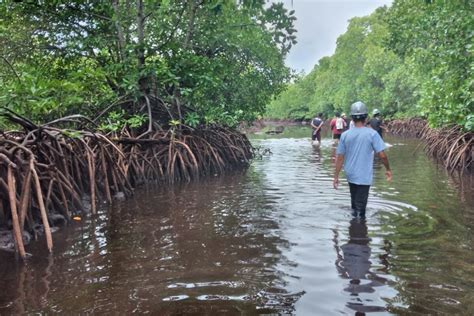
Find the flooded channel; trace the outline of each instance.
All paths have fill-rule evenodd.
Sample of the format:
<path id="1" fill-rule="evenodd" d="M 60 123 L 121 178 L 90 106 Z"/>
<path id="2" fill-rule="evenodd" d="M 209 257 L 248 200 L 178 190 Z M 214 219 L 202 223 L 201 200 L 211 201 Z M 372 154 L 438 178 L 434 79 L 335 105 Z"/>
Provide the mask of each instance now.
<path id="1" fill-rule="evenodd" d="M 472 178 L 450 176 L 426 157 L 414 140 L 388 138 L 388 152 L 395 178 L 390 184 L 384 181 L 383 166 L 377 164 L 365 222 L 351 217 L 348 185 L 343 183 L 338 191 L 331 189 L 335 148 L 329 139 L 324 139 L 321 148 L 313 147 L 308 138 L 283 136 L 279 138 L 253 139 L 254 144 L 268 148 L 272 153 L 254 161 L 245 171 L 167 188 L 148 187 L 138 190 L 132 199 L 102 207 L 99 215 L 76 222 L 54 234 L 55 246 L 53 255 L 48 255 L 43 241 L 31 243 L 26 250 L 34 256 L 25 264 L 18 264 L 11 253 L 0 253 L 0 314 L 37 313 L 149 313 L 157 315 L 245 315 L 268 314 L 320 315 L 407 314 L 474 314 L 474 191 Z"/>

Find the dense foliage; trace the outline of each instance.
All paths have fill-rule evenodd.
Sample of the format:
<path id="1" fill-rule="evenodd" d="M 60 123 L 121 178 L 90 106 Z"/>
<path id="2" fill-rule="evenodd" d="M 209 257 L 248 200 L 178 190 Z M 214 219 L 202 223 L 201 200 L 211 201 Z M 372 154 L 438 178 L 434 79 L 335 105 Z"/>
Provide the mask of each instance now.
<path id="1" fill-rule="evenodd" d="M 111 104 L 117 103 L 109 115 L 105 128 L 113 129 L 125 122 L 138 124 L 151 118 L 159 124 L 185 124 L 193 126 L 203 123 L 217 123 L 233 125 L 243 120 L 251 120 L 263 112 L 272 95 L 278 93 L 291 74 L 284 64 L 284 58 L 295 41 L 294 16 L 280 4 L 266 4 L 265 0 L 226 1 L 222 0 L 152 0 L 68 1 L 47 1 L 1 2 L 0 7 L 0 105 L 6 105 L 17 112 L 42 121 L 70 113 L 97 114 Z"/>
<path id="2" fill-rule="evenodd" d="M 474 2 L 462 0 L 444 1 L 395 0 L 391 8 L 381 7 L 369 16 L 351 19 L 347 31 L 338 38 L 336 51 L 332 56 L 322 58 L 309 74 L 296 80 L 275 100 L 268 105 L 267 116 L 275 118 L 290 118 L 295 119 L 308 118 L 320 111 L 331 117 L 335 110 L 348 111 L 351 103 L 361 100 L 368 104 L 371 109 L 379 108 L 386 117 L 410 117 L 419 116 L 428 118 L 432 126 L 460 125 L 466 130 L 474 130 Z"/>

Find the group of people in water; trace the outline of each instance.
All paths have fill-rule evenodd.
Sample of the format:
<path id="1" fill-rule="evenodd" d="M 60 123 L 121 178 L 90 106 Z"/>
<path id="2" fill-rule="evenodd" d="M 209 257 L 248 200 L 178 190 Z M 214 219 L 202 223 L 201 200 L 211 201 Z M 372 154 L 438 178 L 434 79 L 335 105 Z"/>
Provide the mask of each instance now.
<path id="1" fill-rule="evenodd" d="M 365 218 L 369 191 L 373 181 L 373 170 L 374 156 L 377 156 L 383 164 L 386 170 L 385 174 L 388 182 L 392 180 L 392 172 L 390 168 L 388 158 L 385 152 L 386 146 L 382 138 L 384 129 L 382 119 L 379 112 L 376 108 L 373 112 L 372 118 L 368 120 L 368 110 L 365 104 L 359 101 L 351 104 L 351 118 L 349 121 L 344 113 L 340 114 L 336 112 L 334 118 L 329 122 L 333 137 L 337 143 L 335 167 L 335 172 L 333 182 L 333 187 L 338 190 L 339 182 L 339 175 L 343 167 L 349 185 L 351 200 L 352 215 L 355 217 Z M 313 129 L 312 136 L 312 140 L 320 146 L 321 140 L 321 129 L 324 122 L 322 113 L 320 113 L 312 120 L 311 125 Z"/>
<path id="2" fill-rule="evenodd" d="M 345 113 L 334 112 L 336 113 L 330 122 L 330 127 L 333 139 L 338 142 L 343 132 L 344 132 L 355 127 L 354 121 L 352 118 L 348 118 Z M 312 131 L 312 140 L 314 145 L 320 145 L 321 141 L 321 129 L 324 123 L 323 113 L 318 113 L 316 117 L 312 119 L 311 123 Z M 380 136 L 383 140 L 383 132 L 387 129 L 383 126 L 383 122 L 380 111 L 378 109 L 374 109 L 372 114 L 372 118 L 366 121 L 366 126 L 371 128 L 375 130 Z"/>

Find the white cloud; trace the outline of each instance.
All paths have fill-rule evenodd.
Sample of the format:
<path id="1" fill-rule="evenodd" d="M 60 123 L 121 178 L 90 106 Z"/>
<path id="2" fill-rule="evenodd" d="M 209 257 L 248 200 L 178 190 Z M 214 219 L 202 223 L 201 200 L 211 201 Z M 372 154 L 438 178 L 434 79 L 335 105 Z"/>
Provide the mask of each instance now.
<path id="1" fill-rule="evenodd" d="M 298 43 L 293 47 L 286 60 L 287 64 L 292 68 L 298 71 L 304 70 L 307 74 L 310 71 L 320 58 L 333 54 L 336 46 L 337 37 L 346 31 L 349 19 L 356 16 L 364 16 L 370 14 L 378 7 L 391 4 L 393 0 L 284 0 L 271 2 L 283 2 L 288 9 L 293 9 L 298 20 L 296 21 L 297 37 Z"/>

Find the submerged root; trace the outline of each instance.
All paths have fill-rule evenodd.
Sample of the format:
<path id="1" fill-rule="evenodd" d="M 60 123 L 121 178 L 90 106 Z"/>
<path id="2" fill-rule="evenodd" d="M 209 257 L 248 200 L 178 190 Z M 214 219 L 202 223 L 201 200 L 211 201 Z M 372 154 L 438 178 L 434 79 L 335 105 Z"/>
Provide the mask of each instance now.
<path id="1" fill-rule="evenodd" d="M 472 164 L 474 160 L 474 152 L 473 148 L 474 140 L 473 132 L 463 132 L 460 127 L 456 126 L 442 128 L 436 129 L 430 128 L 425 120 L 416 118 L 406 120 L 395 120 L 388 123 L 387 125 L 391 133 L 400 136 L 421 138 L 424 142 L 425 151 L 444 165 L 449 171 L 458 170 L 472 172 Z"/>
<path id="2" fill-rule="evenodd" d="M 472 163 L 474 160 L 474 149 L 473 151 L 474 138 L 472 132 L 463 132 L 457 125 L 456 127 L 437 129 L 426 129 L 421 138 L 425 140 L 425 149 L 429 155 L 433 156 L 445 166 L 450 171 L 457 169 L 464 171 L 465 170 L 472 172 Z"/>
<path id="3" fill-rule="evenodd" d="M 117 157 L 123 154 L 97 134 L 85 131 L 75 131 L 73 136 L 70 131 L 44 126 L 26 133 L 4 134 L 0 139 L 0 195 L 3 212 L 0 216 L 2 220 L 1 225 L 8 228 L 11 224 L 15 238 L 15 245 L 21 257 L 26 257 L 22 241 L 23 230 L 27 230 L 34 236 L 38 235 L 40 229 L 45 234 L 47 247 L 51 252 L 53 246 L 50 226 L 55 216 L 60 215 L 67 219 L 84 209 L 83 204 L 83 198 L 86 194 L 91 196 L 92 211 L 95 212 L 95 198 L 105 196 L 108 190 L 117 190 L 105 186 L 112 173 L 116 173 L 120 182 L 125 182 L 125 175 L 118 172 Z M 98 163 L 97 155 L 103 151 L 112 153 L 99 162 L 105 167 L 101 169 L 95 167 Z"/>
<path id="4" fill-rule="evenodd" d="M 236 131 L 218 126 L 204 127 L 196 129 L 186 128 L 155 131 L 135 138 L 130 132 L 124 131 L 117 138 L 90 131 L 62 129 L 53 126 L 65 121 L 58 120 L 38 127 L 26 119 L 14 115 L 14 122 L 25 127 L 26 132 L 5 132 L 0 135 L 0 225 L 13 230 L 16 251 L 24 258 L 26 254 L 22 237 L 25 230 L 36 237 L 44 232 L 47 248 L 52 252 L 53 245 L 50 227 L 58 216 L 70 220 L 73 216 L 90 211 L 96 214 L 98 201 L 112 202 L 113 196 L 130 196 L 137 185 L 150 182 L 164 182 L 189 181 L 204 175 L 221 173 L 232 168 L 247 166 L 253 154 L 252 147 L 248 139 L 242 134 Z M 84 200 L 90 199 L 90 209 L 84 207 Z M 78 115 L 74 120 L 82 120 Z"/>
<path id="5" fill-rule="evenodd" d="M 423 134 L 428 125 L 426 120 L 419 118 L 409 118 L 411 119 L 395 120 L 390 121 L 386 124 L 389 130 L 392 134 L 404 137 L 413 137 L 420 138 Z"/>

